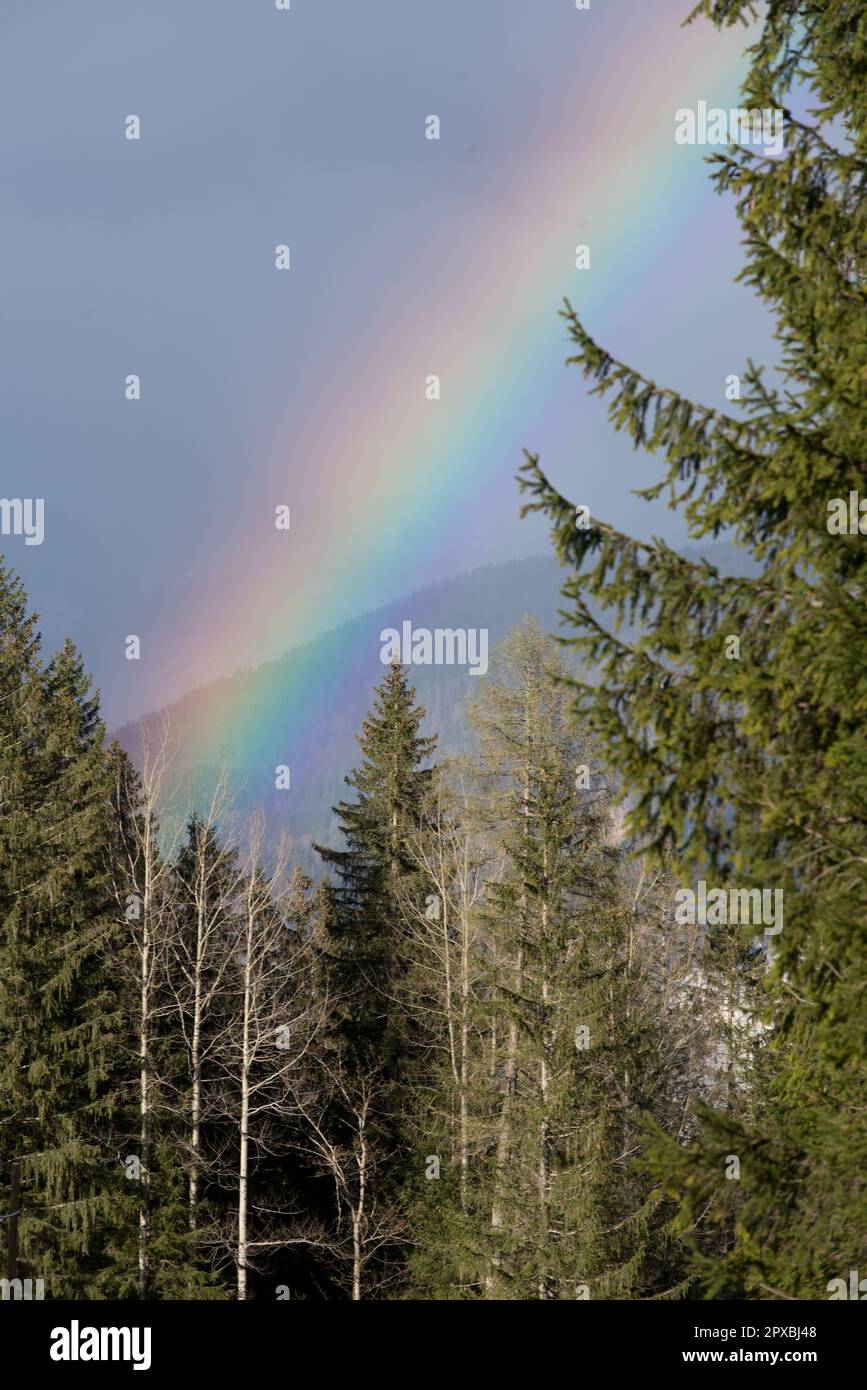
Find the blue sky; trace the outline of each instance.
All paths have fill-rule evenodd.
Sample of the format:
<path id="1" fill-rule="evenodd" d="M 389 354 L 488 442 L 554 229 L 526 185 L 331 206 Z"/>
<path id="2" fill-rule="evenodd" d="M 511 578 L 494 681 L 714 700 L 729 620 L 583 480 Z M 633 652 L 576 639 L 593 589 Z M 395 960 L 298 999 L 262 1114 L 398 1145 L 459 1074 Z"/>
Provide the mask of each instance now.
<path id="1" fill-rule="evenodd" d="M 156 613 L 163 624 L 232 580 L 222 563 L 233 528 L 247 524 L 277 431 L 323 398 L 323 381 L 375 353 L 407 247 L 437 236 L 445 261 L 487 254 L 514 202 L 515 180 L 542 158 L 563 112 L 574 112 L 579 141 L 581 91 L 634 40 L 629 20 L 644 0 L 593 0 L 593 19 L 559 0 L 294 0 L 290 14 L 276 14 L 269 0 L 106 0 L 49 4 L 4 0 L 0 22 L 0 158 L 4 231 L 0 257 L 3 495 L 46 498 L 46 542 L 36 549 L 10 537 L 4 553 L 24 577 L 52 647 L 68 632 L 81 644 L 112 724 L 176 695 L 170 663 L 132 673 L 118 658 L 122 636 Z M 733 211 L 714 197 L 698 167 L 689 213 L 674 205 L 639 280 L 623 265 L 630 292 L 598 336 L 659 380 L 707 399 L 728 371 L 772 351 L 767 319 L 746 290 L 731 285 L 742 258 Z M 586 459 L 594 504 L 631 529 L 684 538 L 677 517 L 643 508 L 627 491 L 648 480 L 648 466 L 611 435 L 601 407 L 584 401 L 580 376 L 561 367 L 565 345 L 554 299 L 538 311 L 550 315 L 551 389 L 521 404 L 514 448 L 538 447 L 554 475 L 568 480 L 574 460 Z M 473 526 L 429 554 L 400 586 L 405 591 L 463 568 L 546 550 L 543 523 L 522 522 L 508 470 Z M 672 52 L 671 110 L 683 102 L 675 74 L 686 0 L 652 0 L 661 45 L 647 60 Z M 445 112 L 454 140 L 440 152 L 435 203 L 419 122 L 428 110 Z M 288 226 L 300 271 L 293 275 L 291 313 L 272 287 L 271 251 Z M 374 574 L 347 574 L 346 616 L 395 596 L 378 591 Z M 315 462 L 286 449 L 297 497 L 326 484 Z M 142 375 L 143 399 L 132 415 L 121 386 L 130 370 Z M 123 120 L 130 111 L 142 115 L 143 138 L 137 146 L 123 139 Z M 681 242 L 694 224 L 706 228 L 699 259 Z M 406 301 L 424 314 L 426 287 L 406 285 Z M 285 645 L 307 634 L 301 612 L 286 626 Z M 659 314 L 659 277 L 673 284 L 670 305 Z M 742 44 L 705 26 L 704 44 Z M 612 83 L 611 102 L 630 101 Z"/>

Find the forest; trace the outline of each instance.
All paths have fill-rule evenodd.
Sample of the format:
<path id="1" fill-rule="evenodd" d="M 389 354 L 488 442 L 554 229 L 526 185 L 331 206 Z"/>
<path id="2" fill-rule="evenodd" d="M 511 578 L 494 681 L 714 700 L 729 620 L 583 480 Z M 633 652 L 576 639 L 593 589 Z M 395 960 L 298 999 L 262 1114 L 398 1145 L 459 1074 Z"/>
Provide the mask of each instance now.
<path id="1" fill-rule="evenodd" d="M 529 619 L 493 652 L 491 670 L 467 708 L 473 755 L 439 762 L 403 666 L 388 665 L 359 738 L 359 758 L 339 810 L 344 848 L 319 850 L 328 874 L 316 885 L 292 863 L 291 845 L 265 855 L 262 817 L 239 817 L 223 784 L 172 846 L 160 835 L 159 806 L 170 767 L 165 746 L 154 747 L 137 773 L 118 744 L 108 745 L 80 658 L 71 646 L 43 664 L 20 584 L 3 572 L 4 848 L 1 885 L 7 925 L 0 962 L 4 1171 L 17 1159 L 21 1171 L 19 1278 L 43 1279 L 47 1298 L 636 1298 L 681 1296 L 698 1277 L 696 1260 L 728 1246 L 735 1210 L 676 1231 L 674 1206 L 650 1160 L 663 1140 L 688 1148 L 697 1134 L 696 1101 L 744 1120 L 753 1104 L 763 1036 L 748 1024 L 767 956 L 733 927 L 677 926 L 672 869 L 629 853 L 618 803 L 588 736 L 571 721 L 564 663 L 555 644 Z"/>
<path id="2" fill-rule="evenodd" d="M 867 855 L 867 647 L 864 640 L 865 557 L 861 527 L 832 526 L 837 501 L 863 493 L 867 402 L 867 10 L 851 0 L 769 0 L 752 35 L 743 103 L 784 114 L 783 156 L 732 146 L 708 156 L 717 190 L 734 201 L 746 251 L 742 276 L 772 316 L 781 355 L 772 376 L 749 359 L 725 408 L 694 402 L 601 347 L 571 302 L 563 307 L 570 357 L 619 430 L 657 463 L 644 497 L 680 510 L 695 545 L 724 536 L 749 562 L 737 573 L 594 516 L 587 525 L 530 452 L 518 476 L 525 509 L 545 515 L 564 576 L 559 640 L 529 618 L 496 645 L 465 703 L 466 753 L 441 757 L 404 665 L 383 666 L 316 875 L 303 870 L 264 813 L 235 805 L 228 773 L 170 831 L 164 813 L 173 753 L 154 725 L 135 764 L 107 732 L 76 646 L 45 656 L 24 588 L 11 567 L 0 567 L 0 1203 L 12 1279 L 43 1281 L 46 1299 L 213 1300 L 788 1300 L 859 1296 L 867 1263 Z M 721 26 L 757 20 L 745 0 L 702 0 L 695 12 Z M 774 907 L 747 922 L 740 907 Z"/>

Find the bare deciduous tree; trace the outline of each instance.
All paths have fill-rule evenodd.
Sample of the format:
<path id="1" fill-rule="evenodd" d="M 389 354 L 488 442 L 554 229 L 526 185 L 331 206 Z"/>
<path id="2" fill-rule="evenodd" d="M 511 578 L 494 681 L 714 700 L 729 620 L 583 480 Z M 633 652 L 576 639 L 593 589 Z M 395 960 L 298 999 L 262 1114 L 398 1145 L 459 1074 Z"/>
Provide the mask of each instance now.
<path id="1" fill-rule="evenodd" d="M 141 774 L 137 777 L 127 759 L 115 758 L 116 779 L 112 792 L 117 830 L 117 852 L 112 866 L 114 899 L 131 936 L 132 950 L 122 961 L 136 976 L 130 983 L 136 998 L 136 1044 L 138 1067 L 139 1154 L 126 1156 L 123 1161 L 135 1163 L 140 1188 L 138 1244 L 138 1292 L 141 1299 L 148 1297 L 151 1280 L 150 1255 L 151 1233 L 151 1168 L 155 1097 L 158 1082 L 153 1053 L 153 1036 L 157 1019 L 167 1011 L 160 989 L 168 974 L 166 967 L 176 926 L 172 889 L 171 852 L 158 844 L 158 809 L 164 806 L 164 794 L 172 759 L 169 729 L 164 723 L 155 741 L 145 728 L 141 749 Z"/>
<path id="2" fill-rule="evenodd" d="M 383 1200 L 378 1192 L 377 1172 L 392 1156 L 383 1149 L 375 1119 L 381 1108 L 382 1078 L 374 1066 L 349 1070 L 337 1055 L 330 1056 L 320 1049 L 315 1060 L 315 1081 L 297 1100 L 303 1152 L 321 1174 L 330 1178 L 334 1196 L 334 1219 L 324 1240 L 336 1278 L 355 1301 L 383 1293 L 397 1274 L 392 1266 L 381 1267 L 375 1264 L 379 1251 L 409 1241 L 409 1225 L 397 1200 Z"/>
<path id="3" fill-rule="evenodd" d="M 188 1085 L 184 1099 L 188 1137 L 188 1219 L 191 1232 L 197 1229 L 201 1183 L 204 1080 L 212 1059 L 217 1056 L 225 1041 L 225 1019 L 221 1017 L 228 976 L 236 953 L 244 882 L 231 836 L 227 835 L 230 809 L 224 773 L 218 780 L 205 812 L 190 819 L 187 857 L 181 856 L 178 869 L 184 880 L 185 908 L 173 937 L 169 988 L 175 1001 L 178 1024 L 187 1054 Z"/>
<path id="4" fill-rule="evenodd" d="M 223 1102 L 235 1136 L 233 1256 L 237 1272 L 237 1299 L 248 1298 L 248 1273 L 259 1251 L 293 1243 L 318 1244 L 318 1229 L 298 1230 L 298 1210 L 252 1201 L 252 1188 L 260 1158 L 289 1152 L 310 1051 L 322 1027 L 328 1002 L 309 987 L 312 959 L 302 927 L 307 913 L 307 880 L 297 874 L 290 876 L 288 848 L 280 844 L 267 864 L 263 854 L 264 826 L 261 814 L 250 822 L 239 890 L 237 927 L 232 949 L 232 1000 L 215 1059 Z M 284 1228 L 290 1220 L 296 1223 L 292 1233 Z"/>

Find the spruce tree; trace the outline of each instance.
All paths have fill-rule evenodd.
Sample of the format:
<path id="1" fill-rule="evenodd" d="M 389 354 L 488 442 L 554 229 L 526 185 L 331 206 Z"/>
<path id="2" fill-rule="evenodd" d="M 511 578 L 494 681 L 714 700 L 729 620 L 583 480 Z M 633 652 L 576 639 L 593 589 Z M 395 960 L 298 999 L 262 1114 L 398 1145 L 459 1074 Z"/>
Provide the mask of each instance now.
<path id="1" fill-rule="evenodd" d="M 867 750 L 863 713 L 867 680 L 863 611 L 867 564 L 859 515 L 867 389 L 867 256 L 867 101 L 865 8 L 848 0 L 768 0 L 749 58 L 742 105 L 784 111 L 786 148 L 779 159 L 739 146 L 711 156 L 716 188 L 734 196 L 747 250 L 742 276 L 774 314 L 781 351 L 778 384 L 748 360 L 739 410 L 696 404 L 628 366 L 597 344 L 568 302 L 564 314 L 575 350 L 570 359 L 608 400 L 611 421 L 665 464 L 642 495 L 653 500 L 666 490 L 695 540 L 729 534 L 755 563 L 752 577 L 729 577 L 708 561 L 687 560 L 659 540 L 642 544 L 600 518 L 579 530 L 574 506 L 549 483 L 536 456 L 529 455 L 521 479 L 532 509 L 551 517 L 557 554 L 574 572 L 563 591 L 575 627 L 574 645 L 595 676 L 576 683 L 576 702 L 633 797 L 629 830 L 641 841 L 674 850 L 680 873 L 716 884 L 784 890 L 784 930 L 772 938 L 767 1021 L 772 1028 L 760 1121 L 741 1126 L 722 1110 L 707 1115 L 695 1154 L 668 1152 L 658 1171 L 683 1202 L 687 1228 L 713 1196 L 712 1217 L 734 1234 L 706 1289 L 739 1297 L 824 1297 L 830 1280 L 862 1264 L 867 1208 L 866 1083 L 860 1054 L 867 1025 L 867 874 L 863 853 Z M 704 0 L 694 11 L 722 27 L 756 17 L 746 0 Z M 740 1157 L 740 1181 L 725 1180 L 725 1153 Z M 644 624 L 638 637 L 616 627 L 636 617 Z"/>
<path id="2" fill-rule="evenodd" d="M 368 1289 L 391 1289 L 400 1282 L 403 1258 L 398 1197 L 405 1178 L 410 1146 L 408 1118 L 412 1088 L 420 1079 L 422 1047 L 407 990 L 409 972 L 400 929 L 400 903 L 408 894 L 420 897 L 424 886 L 409 849 L 409 840 L 421 824 L 432 770 L 425 766 L 435 750 L 436 738 L 418 733 L 425 715 L 401 665 L 391 664 L 375 693 L 375 701 L 357 739 L 363 761 L 345 780 L 357 799 L 335 806 L 345 847 L 339 850 L 315 846 L 334 876 L 319 898 L 321 973 L 331 1009 L 321 1074 L 336 1080 L 324 1086 L 319 1127 L 355 1172 L 363 1160 L 369 1212 L 376 1212 L 372 1257 L 354 1250 L 351 1297 L 363 1297 Z M 358 1218 L 364 1206 L 364 1195 L 353 1189 L 342 1196 Z M 337 1209 L 325 1217 L 337 1232 L 342 1224 Z M 356 1229 L 359 1241 L 369 1219 L 365 1216 Z"/>
<path id="3" fill-rule="evenodd" d="M 407 848 L 407 837 L 418 827 L 432 771 L 423 765 L 431 758 L 437 739 L 418 734 L 426 711 L 414 704 L 415 694 L 402 667 L 393 663 L 375 692 L 374 708 L 365 720 L 358 741 L 362 754 L 361 765 L 344 780 L 357 793 L 355 802 L 341 801 L 335 809 L 345 847 L 338 850 L 316 845 L 316 849 L 336 876 L 328 891 L 327 950 L 331 965 L 330 982 L 340 1010 L 340 1033 L 350 1056 L 373 1060 L 395 1075 L 406 1040 L 405 1022 L 399 1019 L 396 998 L 404 971 L 400 950 L 397 897 L 418 874 Z"/>
<path id="4" fill-rule="evenodd" d="M 38 633 L 19 581 L 5 567 L 0 570 L 0 998 L 0 1164 L 6 1173 L 13 1159 L 21 1161 L 20 1277 L 43 1278 L 47 1297 L 82 1297 L 102 1286 L 118 1292 L 124 1272 L 112 1270 L 108 1252 L 123 1205 L 121 1170 L 114 1148 L 115 1118 L 123 1102 L 122 1008 L 113 964 L 123 947 L 111 917 L 105 861 L 108 795 L 102 723 L 79 657 L 69 642 L 44 668 L 40 662 Z"/>

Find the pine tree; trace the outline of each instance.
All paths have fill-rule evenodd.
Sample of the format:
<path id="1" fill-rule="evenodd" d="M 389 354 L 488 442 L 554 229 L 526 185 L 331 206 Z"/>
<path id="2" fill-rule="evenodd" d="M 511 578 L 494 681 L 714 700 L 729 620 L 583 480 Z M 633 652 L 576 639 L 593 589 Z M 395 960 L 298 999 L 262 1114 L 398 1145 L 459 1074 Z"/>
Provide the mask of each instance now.
<path id="1" fill-rule="evenodd" d="M 44 1280 L 47 1297 L 82 1297 L 106 1280 L 116 1290 L 124 1275 L 108 1268 L 113 1224 L 123 1206 L 121 1173 L 113 1147 L 115 1117 L 123 1101 L 122 1009 L 112 963 L 123 948 L 110 915 L 105 859 L 108 792 L 101 720 L 80 660 L 70 642 L 44 667 L 40 663 L 38 634 L 19 581 L 4 567 L 0 571 L 0 991 L 0 1164 L 6 1172 L 13 1158 L 21 1161 L 21 1275 Z"/>
<path id="2" fill-rule="evenodd" d="M 426 711 L 416 705 L 403 668 L 393 663 L 375 692 L 375 701 L 358 738 L 363 761 L 344 781 L 357 793 L 355 802 L 342 801 L 336 808 L 345 847 L 339 850 L 315 846 L 335 876 L 320 896 L 322 972 L 330 1009 L 329 1044 L 325 1047 L 320 1069 L 326 1085 L 316 1125 L 308 1124 L 312 1160 L 341 1187 L 321 1144 L 333 1155 L 345 1155 L 340 1168 L 365 1164 L 367 1196 L 348 1187 L 338 1202 L 349 1202 L 360 1241 L 371 1212 L 377 1213 L 366 1252 L 357 1243 L 351 1258 L 353 1273 L 347 1284 L 353 1299 L 395 1287 L 403 1265 L 398 1197 L 405 1178 L 410 1146 L 407 1118 L 413 1086 L 419 1082 L 423 1048 L 407 993 L 408 963 L 403 953 L 399 903 L 409 894 L 421 899 L 423 884 L 409 849 L 409 841 L 420 825 L 432 770 L 424 766 L 433 754 L 436 739 L 418 733 Z M 335 1230 L 341 1225 L 337 1208 L 329 1215 Z"/>
<path id="3" fill-rule="evenodd" d="M 418 828 L 431 771 L 423 766 L 433 753 L 437 739 L 418 735 L 426 711 L 414 704 L 415 694 L 402 667 L 393 663 L 375 692 L 374 710 L 366 717 L 358 742 L 363 756 L 361 765 L 344 780 L 357 794 L 357 800 L 335 806 L 345 847 L 339 850 L 315 846 L 325 863 L 337 874 L 329 890 L 328 950 L 331 961 L 331 986 L 341 1009 L 340 1033 L 351 1054 L 375 1061 L 394 1075 L 406 1044 L 405 1027 L 394 1004 L 404 969 L 400 953 L 397 896 L 418 873 L 407 850 L 407 837 Z"/>
<path id="4" fill-rule="evenodd" d="M 774 941 L 768 1019 L 773 1028 L 757 1124 L 741 1126 L 722 1110 L 707 1115 L 696 1153 L 668 1152 L 659 1173 L 679 1174 L 687 1226 L 714 1197 L 712 1214 L 734 1237 L 707 1290 L 737 1296 L 822 1297 L 829 1281 L 862 1263 L 867 1207 L 867 1140 L 863 1123 L 867 1084 L 859 1056 L 867 1022 L 867 874 L 863 854 L 867 767 L 867 649 L 862 636 L 866 557 L 861 530 L 842 525 L 863 486 L 863 441 L 867 387 L 865 185 L 867 178 L 866 13 L 850 0 L 768 0 L 743 89 L 744 106 L 783 109 L 786 134 L 782 159 L 735 147 L 711 157 L 717 189 L 735 194 L 748 260 L 741 275 L 774 313 L 781 350 L 779 386 L 749 361 L 743 373 L 739 413 L 696 404 L 626 365 L 598 346 L 568 302 L 564 314 L 576 349 L 571 359 L 609 400 L 610 419 L 642 448 L 666 458 L 661 475 L 642 494 L 651 500 L 667 489 L 694 539 L 730 532 L 756 565 L 754 577 L 728 577 L 709 562 L 688 560 L 659 541 L 645 545 L 597 518 L 587 530 L 575 526 L 575 508 L 549 483 L 535 456 L 528 456 L 521 481 L 533 509 L 550 515 L 558 556 L 576 572 L 563 589 L 576 630 L 574 644 L 595 676 L 576 685 L 576 703 L 634 798 L 629 829 L 639 840 L 674 849 L 680 871 L 716 884 L 783 889 L 786 922 Z M 748 20 L 754 8 L 743 0 L 704 0 L 695 10 L 722 26 Z M 740 1182 L 724 1180 L 724 1153 L 740 1157 Z M 605 617 L 643 622 L 637 638 L 616 630 Z M 815 109 L 795 114 L 806 89 Z"/>

